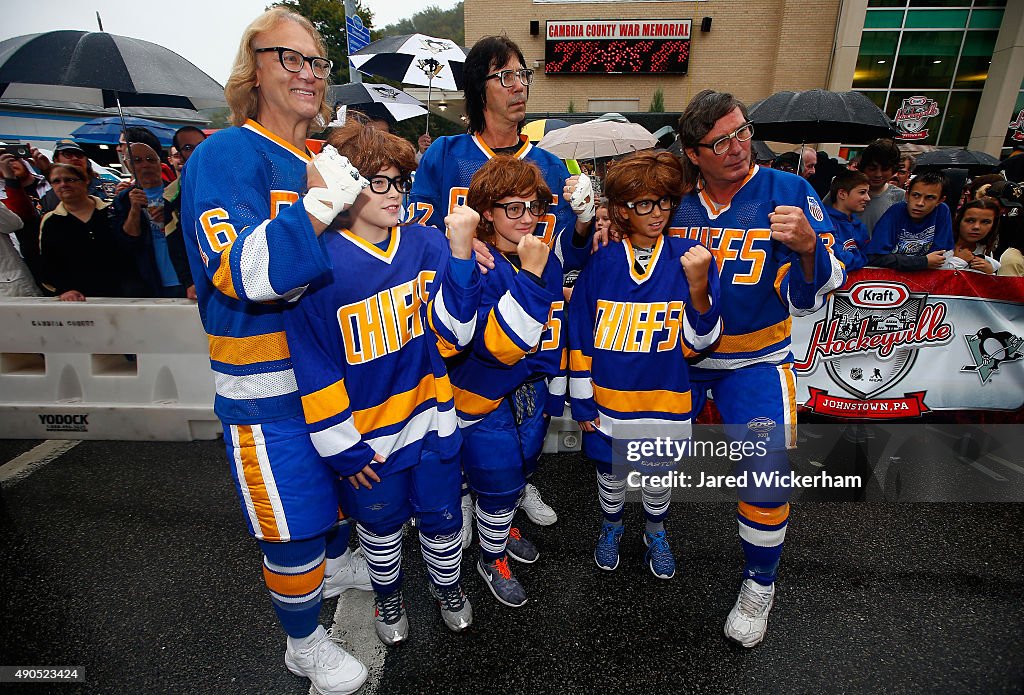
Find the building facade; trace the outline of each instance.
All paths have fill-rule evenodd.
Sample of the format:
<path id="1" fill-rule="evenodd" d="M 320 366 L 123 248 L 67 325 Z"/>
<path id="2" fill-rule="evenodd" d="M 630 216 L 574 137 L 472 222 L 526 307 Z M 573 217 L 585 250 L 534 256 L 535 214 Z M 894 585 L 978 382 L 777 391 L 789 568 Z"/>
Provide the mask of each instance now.
<path id="1" fill-rule="evenodd" d="M 706 87 L 731 91 L 749 105 L 778 91 L 820 88 L 861 91 L 901 124 L 909 141 L 927 145 L 971 147 L 997 154 L 1024 136 L 1024 0 L 728 0 L 615 2 L 566 0 L 465 0 L 466 45 L 483 36 L 503 32 L 516 41 L 538 76 L 531 90 L 530 109 L 537 112 L 590 112 L 681 111 L 692 96 Z"/>

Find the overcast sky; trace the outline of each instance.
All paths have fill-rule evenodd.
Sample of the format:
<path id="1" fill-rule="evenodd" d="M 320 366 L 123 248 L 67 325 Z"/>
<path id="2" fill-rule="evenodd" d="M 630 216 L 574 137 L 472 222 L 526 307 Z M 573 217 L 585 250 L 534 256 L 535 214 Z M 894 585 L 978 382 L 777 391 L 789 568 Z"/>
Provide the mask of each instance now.
<path id="1" fill-rule="evenodd" d="M 38 0 L 14 3 L 4 0 L 5 7 L 0 25 L 0 40 L 21 35 L 63 29 L 97 31 L 96 12 L 100 13 L 105 31 L 158 43 L 182 55 L 223 85 L 226 80 L 244 27 L 270 4 L 270 0 L 174 0 L 170 2 L 156 2 L 152 0 Z M 447 9 L 456 5 L 459 0 L 363 0 L 374 13 L 376 27 L 394 23 L 432 5 Z"/>

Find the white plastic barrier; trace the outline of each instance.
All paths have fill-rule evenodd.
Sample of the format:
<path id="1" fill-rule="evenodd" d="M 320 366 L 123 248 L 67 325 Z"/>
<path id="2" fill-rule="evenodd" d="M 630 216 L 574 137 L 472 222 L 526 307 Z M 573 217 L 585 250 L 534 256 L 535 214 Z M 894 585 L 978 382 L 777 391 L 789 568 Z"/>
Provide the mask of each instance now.
<path id="1" fill-rule="evenodd" d="M 202 328 L 195 302 L 175 299 L 91 299 L 83 303 L 44 298 L 6 298 L 0 301 L 0 438 L 19 438 L 183 441 L 218 438 L 222 428 L 213 411 L 214 390 L 206 335 Z"/>

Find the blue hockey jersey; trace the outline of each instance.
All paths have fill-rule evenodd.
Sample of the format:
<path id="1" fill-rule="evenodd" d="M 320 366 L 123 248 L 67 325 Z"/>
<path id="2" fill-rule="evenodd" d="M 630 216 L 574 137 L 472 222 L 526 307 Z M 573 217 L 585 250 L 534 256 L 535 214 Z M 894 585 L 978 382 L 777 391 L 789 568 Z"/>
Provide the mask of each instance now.
<path id="1" fill-rule="evenodd" d="M 834 228 L 834 233 L 824 232 L 818 233 L 828 249 L 842 262 L 847 273 L 863 268 L 866 263 L 866 256 L 864 252 L 869 240 L 869 234 L 867 229 L 861 221 L 855 217 L 851 218 L 844 213 L 830 206 L 826 206 L 826 210 L 832 221 Z"/>
<path id="2" fill-rule="evenodd" d="M 712 307 L 702 315 L 690 305 L 689 286 L 679 258 L 698 242 L 661 236 L 657 240 L 646 271 L 641 274 L 635 266 L 633 247 L 628 238 L 598 251 L 580 274 L 569 305 L 569 389 L 573 418 L 581 422 L 600 417 L 599 432 L 607 438 L 615 437 L 615 428 L 627 425 L 669 425 L 689 422 L 692 414 L 688 358 L 716 343 L 722 330 L 718 272 L 714 264 L 709 267 L 707 284 Z M 637 433 L 622 433 L 627 439 Z"/>
<path id="3" fill-rule="evenodd" d="M 306 168 L 309 156 L 250 120 L 243 126 L 215 133 L 189 160 L 181 194 L 181 223 L 204 328 L 208 334 L 211 365 L 215 379 L 215 412 L 225 424 L 254 424 L 298 416 L 301 408 L 282 319 L 287 298 L 293 298 L 314 279 L 330 270 L 330 263 L 304 209 L 301 197 L 306 188 Z"/>
<path id="4" fill-rule="evenodd" d="M 452 258 L 444 234 L 435 229 L 417 226 L 393 228 L 385 251 L 348 231 L 325 232 L 325 249 L 337 271 L 314 282 L 300 300 L 285 313 L 285 326 L 305 418 L 314 445 L 323 460 L 341 475 L 352 475 L 371 462 L 376 452 L 387 460 L 375 468 L 383 475 L 417 464 L 423 447 L 440 452 L 442 458 L 454 459 L 460 444 L 451 386 L 439 348 L 448 352 L 466 347 L 473 338 L 481 278 L 474 261 Z"/>
<path id="5" fill-rule="evenodd" d="M 543 287 L 523 273 L 504 255 L 489 245 L 489 249 L 495 258 L 495 268 L 483 276 L 480 304 L 477 313 L 477 328 L 472 347 L 448 362 L 460 426 L 470 426 L 495 410 L 506 396 L 529 379 L 544 378 L 549 380 L 549 390 L 556 391 L 549 403 L 564 405 L 556 408 L 558 416 L 564 409 L 565 379 L 552 386 L 551 381 L 563 374 L 565 349 L 563 333 L 564 311 L 561 264 L 550 254 L 542 277 Z"/>
<path id="6" fill-rule="evenodd" d="M 721 277 L 723 333 L 720 343 L 709 356 L 699 362 L 696 369 L 734 369 L 757 363 L 778 363 L 791 361 L 791 315 L 804 315 L 819 310 L 830 292 L 842 286 L 845 276 L 841 263 L 827 250 L 820 238 L 821 233 L 834 232 L 831 223 L 814 191 L 804 179 L 793 174 L 755 166 L 729 203 L 719 205 L 700 189 L 686 196 L 675 211 L 668 231 L 670 235 L 698 240 L 714 253 Z M 813 278 L 810 283 L 804 279 L 798 255 L 783 244 L 771 238 L 769 215 L 779 205 L 799 206 L 818 235 Z"/>
<path id="7" fill-rule="evenodd" d="M 410 220 L 444 229 L 444 219 L 457 205 L 465 204 L 472 176 L 495 154 L 477 134 L 464 134 L 437 138 L 423 156 L 415 176 L 408 216 Z M 522 145 L 513 157 L 536 164 L 552 194 L 552 205 L 547 215 L 539 221 L 535 234 L 551 246 L 562 266 L 568 270 L 582 268 L 590 253 L 590 242 L 576 248 L 572 242 L 576 221 L 575 213 L 561 195 L 569 173 L 564 163 L 555 156 L 531 144 L 525 135 L 520 135 Z"/>

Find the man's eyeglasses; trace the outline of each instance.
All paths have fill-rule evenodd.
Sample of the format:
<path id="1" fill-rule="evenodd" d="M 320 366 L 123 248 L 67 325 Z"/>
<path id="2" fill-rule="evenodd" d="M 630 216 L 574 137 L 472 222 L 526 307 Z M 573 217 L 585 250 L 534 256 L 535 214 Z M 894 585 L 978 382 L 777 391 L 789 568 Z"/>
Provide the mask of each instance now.
<path id="1" fill-rule="evenodd" d="M 280 46 L 254 49 L 254 53 L 274 52 L 278 53 L 280 63 L 288 72 L 298 73 L 302 70 L 304 63 L 309 62 L 313 77 L 320 79 L 326 79 L 330 73 L 333 63 L 328 58 L 306 56 L 295 50 Z"/>
<path id="2" fill-rule="evenodd" d="M 525 86 L 529 86 L 533 83 L 535 71 L 531 69 L 523 68 L 516 70 L 507 69 L 499 71 L 486 76 L 485 80 L 498 78 L 502 86 L 506 88 L 512 88 L 515 84 L 516 78 Z"/>
<path id="3" fill-rule="evenodd" d="M 80 178 L 55 178 L 50 181 L 51 185 L 69 184 L 74 183 L 81 182 L 84 180 Z"/>
<path id="4" fill-rule="evenodd" d="M 734 131 L 715 140 L 711 144 L 700 143 L 696 143 L 696 147 L 703 147 L 712 150 L 715 154 L 720 156 L 726 154 L 730 147 L 730 141 L 734 138 L 739 142 L 744 142 L 748 141 L 753 137 L 754 131 L 753 123 L 747 122 Z"/>
<path id="5" fill-rule="evenodd" d="M 412 180 L 407 176 L 401 176 L 392 178 L 380 175 L 369 178 L 370 184 L 369 188 L 373 192 L 379 194 L 386 194 L 392 186 L 400 193 L 405 194 L 411 192 L 412 186 Z"/>
<path id="6" fill-rule="evenodd" d="M 194 151 L 198 145 L 188 144 L 184 144 L 179 149 L 179 153 L 190 153 Z"/>
<path id="7" fill-rule="evenodd" d="M 655 205 L 662 211 L 669 211 L 676 205 L 677 201 L 669 196 L 664 196 L 658 200 L 646 199 L 636 201 L 626 202 L 625 205 L 639 215 L 647 215 L 652 213 Z"/>
<path id="8" fill-rule="evenodd" d="M 550 204 L 547 201 L 537 200 L 526 202 L 517 201 L 506 203 L 502 203 L 494 202 L 493 207 L 503 209 L 505 214 L 508 219 L 517 219 L 522 218 L 528 207 L 533 217 L 537 218 L 547 213 Z"/>

